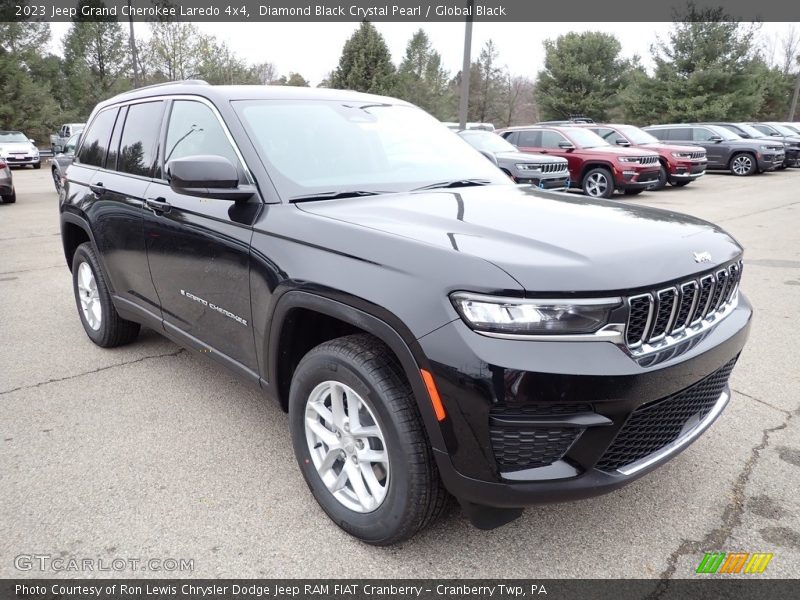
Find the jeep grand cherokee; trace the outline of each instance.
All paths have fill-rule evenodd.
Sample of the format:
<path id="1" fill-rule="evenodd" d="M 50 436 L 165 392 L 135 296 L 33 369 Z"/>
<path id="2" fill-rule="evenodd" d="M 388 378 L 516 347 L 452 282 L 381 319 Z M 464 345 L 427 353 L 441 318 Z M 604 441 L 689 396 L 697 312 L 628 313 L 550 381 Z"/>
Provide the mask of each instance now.
<path id="1" fill-rule="evenodd" d="M 532 503 L 576 499 L 608 492 L 646 474 L 680 452 L 708 428 L 730 400 L 728 378 L 746 341 L 752 309 L 739 290 L 743 250 L 730 235 L 710 223 L 681 214 L 516 186 L 501 171 L 423 111 L 396 99 L 343 91 L 286 87 L 216 87 L 197 82 L 143 88 L 102 102 L 94 110 L 71 165 L 60 203 L 62 239 L 80 320 L 90 340 L 103 348 L 133 342 L 142 324 L 225 365 L 275 399 L 289 414 L 289 428 L 298 465 L 315 499 L 338 526 L 370 544 L 389 544 L 408 538 L 436 518 L 452 493 L 474 525 L 488 528 L 508 522 Z"/>

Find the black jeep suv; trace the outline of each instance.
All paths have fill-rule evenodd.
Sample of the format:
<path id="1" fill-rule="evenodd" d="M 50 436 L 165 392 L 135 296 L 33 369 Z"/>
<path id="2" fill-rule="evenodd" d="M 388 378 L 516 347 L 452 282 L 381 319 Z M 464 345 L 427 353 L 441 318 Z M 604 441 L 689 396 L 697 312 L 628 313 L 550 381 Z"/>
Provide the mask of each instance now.
<path id="1" fill-rule="evenodd" d="M 501 171 L 426 113 L 402 101 L 352 92 L 288 87 L 214 87 L 196 81 L 140 89 L 102 102 L 94 111 L 69 169 L 60 204 L 61 232 L 81 323 L 92 342 L 107 348 L 134 341 L 141 324 L 218 361 L 261 388 L 289 412 L 290 433 L 300 470 L 321 507 L 341 528 L 372 544 L 389 544 L 409 537 L 436 518 L 452 493 L 475 525 L 489 528 L 514 519 L 528 504 L 582 498 L 614 490 L 665 463 L 706 430 L 730 400 L 728 378 L 747 337 L 752 308 L 739 291 L 743 250 L 726 232 L 702 220 L 674 213 L 514 185 Z"/>

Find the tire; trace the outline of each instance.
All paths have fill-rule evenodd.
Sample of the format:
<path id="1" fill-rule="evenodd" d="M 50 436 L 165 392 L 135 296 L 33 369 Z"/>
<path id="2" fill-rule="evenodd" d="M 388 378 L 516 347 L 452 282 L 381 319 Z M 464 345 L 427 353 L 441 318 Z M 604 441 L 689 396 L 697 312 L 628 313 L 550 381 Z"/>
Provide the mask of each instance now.
<path id="1" fill-rule="evenodd" d="M 608 169 L 601 167 L 590 169 L 583 177 L 581 185 L 582 190 L 585 195 L 595 198 L 603 198 L 607 199 L 613 196 L 615 186 L 612 174 Z"/>
<path id="2" fill-rule="evenodd" d="M 54 167 L 51 171 L 52 176 L 54 184 L 56 191 L 60 194 L 62 186 L 61 179 L 56 169 Z"/>
<path id="3" fill-rule="evenodd" d="M 11 194 L 0 197 L 1 200 L 2 198 L 2 203 L 7 204 L 14 204 L 16 201 L 16 194 L 15 190 L 12 190 Z"/>
<path id="4" fill-rule="evenodd" d="M 366 543 L 384 546 L 406 540 L 435 520 L 445 508 L 449 497 L 442 485 L 420 414 L 410 386 L 393 354 L 382 342 L 367 334 L 356 334 L 328 341 L 311 350 L 300 362 L 292 378 L 289 402 L 289 415 L 292 440 L 299 467 L 312 494 L 329 517 L 345 531 Z M 352 436 L 349 426 L 351 413 L 360 415 L 352 431 L 372 431 L 369 437 Z M 340 417 L 334 417 L 334 395 L 343 398 Z M 380 460 L 364 461 L 365 452 Z M 359 405 L 357 412 L 349 409 Z"/>
<path id="5" fill-rule="evenodd" d="M 502 172 L 514 182 L 516 183 L 516 179 L 509 171 L 505 169 L 501 169 Z"/>
<path id="6" fill-rule="evenodd" d="M 127 344 L 135 340 L 140 330 L 140 324 L 121 318 L 114 307 L 109 289 L 95 252 L 90 242 L 85 242 L 77 248 L 72 261 L 73 289 L 80 319 L 88 336 L 96 345 L 106 348 L 110 348 Z"/>
<path id="7" fill-rule="evenodd" d="M 659 176 L 655 184 L 648 189 L 652 190 L 661 190 L 665 188 L 667 184 L 668 180 L 668 174 L 665 166 L 661 163 L 659 172 Z"/>
<path id="8" fill-rule="evenodd" d="M 38 170 L 39 169 L 41 168 L 41 161 L 33 164 L 33 168 Z"/>
<path id="9" fill-rule="evenodd" d="M 691 182 L 687 180 L 681 180 L 679 181 L 675 181 L 671 182 L 671 185 L 675 187 L 683 187 L 689 184 Z"/>
<path id="10" fill-rule="evenodd" d="M 646 191 L 643 189 L 628 189 L 623 192 L 627 196 L 635 196 L 640 194 L 644 191 Z"/>
<path id="11" fill-rule="evenodd" d="M 729 168 L 732 174 L 736 176 L 749 176 L 753 174 L 757 171 L 757 165 L 755 159 L 751 154 L 739 152 L 733 155 L 729 163 Z"/>

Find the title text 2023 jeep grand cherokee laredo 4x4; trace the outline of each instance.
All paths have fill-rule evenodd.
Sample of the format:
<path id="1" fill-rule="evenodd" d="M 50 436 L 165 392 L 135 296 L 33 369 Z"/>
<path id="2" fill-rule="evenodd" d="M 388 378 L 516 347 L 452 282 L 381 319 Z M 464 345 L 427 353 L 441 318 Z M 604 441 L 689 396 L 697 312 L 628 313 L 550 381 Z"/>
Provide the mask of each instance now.
<path id="1" fill-rule="evenodd" d="M 372 544 L 387 544 L 407 538 L 434 519 L 452 492 L 474 524 L 490 528 L 512 519 L 531 503 L 582 498 L 614 490 L 669 460 L 705 430 L 729 401 L 728 377 L 746 341 L 752 308 L 738 291 L 743 249 L 720 228 L 690 216 L 520 187 L 431 116 L 399 100 L 344 91 L 282 87 L 222 87 L 185 83 L 138 89 L 99 104 L 84 133 L 60 205 L 62 235 L 80 318 L 89 338 L 104 348 L 133 341 L 141 323 L 226 365 L 260 387 L 288 410 L 292 441 L 300 469 L 319 504 L 343 529 Z"/>
<path id="2" fill-rule="evenodd" d="M 658 154 L 648 149 L 635 149 L 613 146 L 590 130 L 568 125 L 563 126 L 538 125 L 510 128 L 497 132 L 521 151 L 548 154 L 563 157 L 568 161 L 572 186 L 581 188 L 586 195 L 599 198 L 611 198 L 615 190 L 621 190 L 628 195 L 638 194 L 657 182 L 659 174 Z"/>

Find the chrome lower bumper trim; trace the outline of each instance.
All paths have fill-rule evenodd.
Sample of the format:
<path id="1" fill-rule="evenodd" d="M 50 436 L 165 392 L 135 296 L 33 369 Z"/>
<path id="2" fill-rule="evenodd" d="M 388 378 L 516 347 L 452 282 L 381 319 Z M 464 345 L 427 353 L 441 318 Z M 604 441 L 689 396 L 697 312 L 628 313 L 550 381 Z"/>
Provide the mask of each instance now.
<path id="1" fill-rule="evenodd" d="M 673 442 L 658 451 L 624 467 L 617 469 L 617 472 L 623 475 L 629 476 L 649 467 L 676 453 L 697 439 L 704 431 L 708 429 L 715 419 L 718 417 L 729 401 L 731 396 L 730 389 L 726 388 L 722 393 L 712 409 L 706 417 L 699 422 L 695 427 L 685 433 Z"/>

